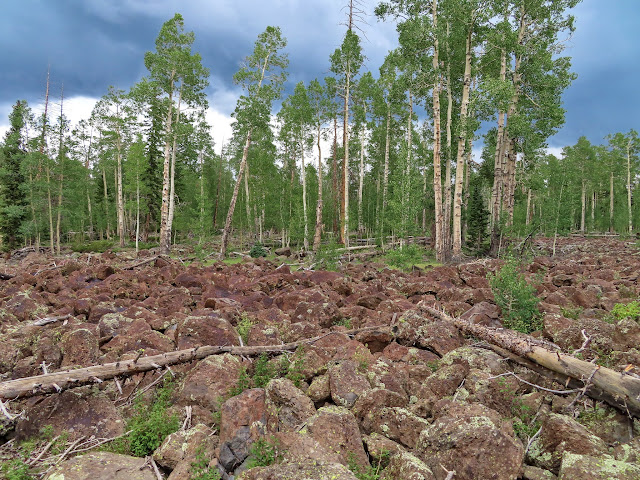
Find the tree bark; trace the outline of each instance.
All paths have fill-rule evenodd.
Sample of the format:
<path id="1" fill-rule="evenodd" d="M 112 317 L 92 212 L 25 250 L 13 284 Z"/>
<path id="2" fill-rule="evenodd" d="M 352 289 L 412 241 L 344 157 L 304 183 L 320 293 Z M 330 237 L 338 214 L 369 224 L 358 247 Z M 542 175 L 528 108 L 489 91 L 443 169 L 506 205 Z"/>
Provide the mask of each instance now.
<path id="1" fill-rule="evenodd" d="M 467 320 L 451 317 L 434 308 L 426 306 L 421 307 L 430 314 L 444 321 L 452 323 L 464 333 L 498 346 L 523 358 L 528 359 L 550 370 L 583 382 L 587 395 L 591 395 L 594 390 L 598 393 L 604 393 L 607 402 L 616 408 L 640 418 L 640 379 L 603 367 L 576 358 L 558 351 L 546 348 L 540 341 L 529 336 L 505 329 L 495 329 L 473 323 Z"/>
<path id="2" fill-rule="evenodd" d="M 586 180 L 587 179 L 583 178 L 581 188 L 581 218 L 580 229 L 581 233 L 584 233 L 586 228 Z"/>
<path id="3" fill-rule="evenodd" d="M 161 211 L 160 236 L 160 242 L 159 249 L 161 253 L 166 254 L 170 253 L 171 237 L 171 231 L 169 228 L 170 178 L 172 127 L 173 105 L 173 100 L 174 80 L 176 72 L 174 67 L 171 73 L 170 79 L 169 104 L 165 129 L 165 145 L 164 152 L 163 175 L 162 200 Z"/>
<path id="4" fill-rule="evenodd" d="M 433 151 L 434 173 L 435 227 L 436 232 L 435 239 L 436 260 L 442 263 L 445 259 L 443 229 L 444 219 L 443 219 L 442 196 L 441 163 L 441 136 L 440 113 L 440 102 L 441 80 L 439 72 L 439 63 L 438 54 L 439 52 L 437 36 L 434 42 L 433 68 L 435 73 L 435 80 L 433 92 L 434 140 Z M 437 0 L 432 0 L 432 13 L 434 30 L 437 30 Z"/>
<path id="5" fill-rule="evenodd" d="M 307 201 L 306 167 L 305 165 L 304 152 L 304 146 L 303 141 L 304 140 L 300 139 L 301 157 L 301 162 L 302 172 L 301 170 L 303 193 L 303 211 L 304 231 L 303 246 L 306 252 L 309 250 L 309 242 L 308 235 L 309 237 L 308 224 Z"/>
<path id="6" fill-rule="evenodd" d="M 631 180 L 631 140 L 629 140 L 627 147 L 627 195 L 628 217 L 628 229 L 630 235 L 633 229 L 632 199 Z"/>
<path id="7" fill-rule="evenodd" d="M 175 175 L 176 161 L 177 139 L 177 133 L 174 133 L 173 137 L 171 159 L 170 189 L 169 200 L 169 206 L 167 227 L 169 242 L 170 242 L 173 222 L 175 210 Z M 182 86 L 180 86 L 175 123 L 176 129 L 180 121 L 182 90 Z M 170 250 L 171 242 L 168 247 Z"/>
<path id="8" fill-rule="evenodd" d="M 317 253 L 320 247 L 322 232 L 323 196 L 323 179 L 322 164 L 321 141 L 321 125 L 319 121 L 317 128 L 317 137 L 318 159 L 318 199 L 316 209 L 316 221 L 313 245 L 313 251 Z"/>
<path id="9" fill-rule="evenodd" d="M 388 186 L 389 172 L 390 150 L 390 137 L 391 109 L 390 102 L 388 99 L 387 104 L 387 115 L 385 139 L 384 171 L 383 177 L 382 200 L 382 208 L 380 226 L 381 247 L 384 247 L 384 229 L 388 198 Z"/>
<path id="10" fill-rule="evenodd" d="M 609 230 L 612 234 L 614 230 L 614 176 L 613 169 L 610 173 L 610 190 L 609 221 L 610 225 L 609 226 Z"/>
<path id="11" fill-rule="evenodd" d="M 451 62 L 449 58 L 447 60 L 447 76 L 446 80 L 447 86 L 447 110 L 446 133 L 447 137 L 446 150 L 446 161 L 444 185 L 443 238 L 445 257 L 448 261 L 451 251 L 452 244 L 451 231 L 452 205 L 452 194 L 451 181 L 452 173 L 451 169 L 452 157 L 452 124 L 453 100 L 451 82 Z M 447 40 L 446 45 L 448 56 L 450 56 L 449 43 L 449 37 L 450 25 L 447 21 Z"/>
<path id="12" fill-rule="evenodd" d="M 363 123 L 362 129 L 360 135 L 360 141 L 361 145 L 360 152 L 359 184 L 358 193 L 358 232 L 364 232 L 363 215 L 363 196 L 364 174 L 364 162 L 365 140 L 365 127 Z M 366 104 L 364 105 L 365 115 L 366 120 Z"/>
<path id="13" fill-rule="evenodd" d="M 243 156 L 239 168 L 238 175 L 232 196 L 223 231 L 222 236 L 222 242 L 220 254 L 222 258 L 226 258 L 226 252 L 228 245 L 229 235 L 231 227 L 231 223 L 242 179 L 243 174 L 246 167 L 248 152 L 251 142 L 251 138 L 252 130 L 249 130 L 243 151 Z"/>
<path id="14" fill-rule="evenodd" d="M 471 48 L 472 44 L 473 24 L 469 29 L 466 39 L 466 43 L 465 66 L 463 84 L 462 98 L 460 110 L 460 134 L 458 138 L 455 187 L 454 196 L 453 237 L 453 245 L 452 254 L 454 259 L 460 259 L 462 255 L 462 193 L 465 158 L 465 152 L 467 132 L 467 119 L 470 100 L 472 51 Z"/>
<path id="15" fill-rule="evenodd" d="M 5 400 L 57 392 L 67 389 L 89 384 L 96 383 L 119 376 L 126 376 L 157 369 L 167 366 L 202 359 L 215 354 L 228 353 L 235 355 L 259 355 L 263 353 L 274 352 L 293 351 L 300 345 L 312 343 L 332 333 L 281 345 L 240 347 L 236 346 L 204 346 L 133 359 L 72 370 L 68 370 L 36 376 L 17 379 L 0 383 L 0 399 Z M 340 333 L 351 335 L 366 331 L 383 330 L 387 331 L 389 327 L 367 327 L 348 331 Z"/>

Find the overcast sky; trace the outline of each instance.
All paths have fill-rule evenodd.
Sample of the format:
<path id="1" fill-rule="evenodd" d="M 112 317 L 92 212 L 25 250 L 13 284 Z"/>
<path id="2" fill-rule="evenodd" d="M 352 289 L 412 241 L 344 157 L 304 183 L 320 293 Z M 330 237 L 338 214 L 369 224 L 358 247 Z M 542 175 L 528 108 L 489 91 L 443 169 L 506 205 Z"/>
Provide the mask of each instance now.
<path id="1" fill-rule="evenodd" d="M 194 49 L 203 55 L 203 64 L 211 71 L 210 86 L 207 92 L 211 109 L 209 119 L 218 145 L 230 135 L 230 116 L 240 93 L 231 81 L 244 57 L 251 53 L 256 37 L 269 25 L 280 26 L 288 41 L 289 67 L 289 91 L 298 81 L 324 77 L 328 73 L 329 57 L 344 37 L 345 0 L 3 0 L 0 12 L 0 134 L 6 131 L 10 109 L 17 99 L 26 99 L 36 111 L 42 108 L 48 64 L 51 69 L 52 95 L 59 96 L 60 86 L 64 84 L 66 114 L 74 121 L 88 117 L 96 99 L 105 94 L 109 85 L 127 89 L 147 73 L 143 63 L 144 52 L 155 49 L 154 41 L 162 24 L 177 12 L 184 16 L 186 30 L 194 30 L 196 39 Z M 640 127 L 640 0 L 584 0 L 575 10 L 577 30 L 564 53 L 573 57 L 573 70 L 579 77 L 564 94 L 564 106 L 567 111 L 566 124 L 549 143 L 553 150 L 575 142 L 583 134 L 593 142 L 600 143 L 605 135 Z M 376 73 L 387 51 L 396 45 L 395 25 L 369 17 L 362 45 L 367 59 L 365 68 Z M 377 0 L 361 0 L 371 14 Z"/>

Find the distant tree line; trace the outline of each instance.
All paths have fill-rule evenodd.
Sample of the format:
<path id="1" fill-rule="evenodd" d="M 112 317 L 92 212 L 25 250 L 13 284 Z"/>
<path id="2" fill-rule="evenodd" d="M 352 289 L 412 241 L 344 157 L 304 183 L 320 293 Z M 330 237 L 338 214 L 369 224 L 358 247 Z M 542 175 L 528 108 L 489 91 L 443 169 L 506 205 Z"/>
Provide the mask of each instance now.
<path id="1" fill-rule="evenodd" d="M 464 245 L 472 251 L 495 250 L 502 234 L 526 235 L 533 229 L 543 233 L 578 231 L 633 232 L 639 215 L 632 196 L 637 187 L 639 142 L 637 132 L 608 136 L 606 145 L 594 146 L 584 139 L 564 150 L 562 159 L 546 154 L 547 140 L 565 122 L 560 96 L 573 79 L 569 58 L 561 56 L 564 40 L 573 30 L 573 18 L 566 12 L 580 0 L 392 0 L 378 4 L 374 13 L 381 19 L 396 20 L 400 46 L 389 53 L 376 75 L 363 70 L 364 56 L 358 31 L 365 11 L 358 0 L 349 0 L 347 28 L 341 46 L 329 57 L 329 76 L 294 86 L 292 93 L 282 98 L 287 76 L 286 40 L 278 27 L 269 27 L 258 36 L 253 50 L 233 79 L 243 90 L 234 113 L 233 136 L 217 155 L 205 115 L 209 72 L 192 48 L 194 39 L 178 13 L 161 27 L 154 50 L 144 56 L 149 74 L 127 91 L 110 87 L 89 116 L 72 129 L 64 113 L 62 92 L 59 112 L 50 112 L 48 80 L 44 114 L 35 116 L 25 101 L 17 102 L 10 116 L 11 126 L 0 148 L 0 231 L 5 251 L 27 244 L 47 244 L 56 252 L 64 240 L 115 239 L 121 244 L 154 241 L 167 253 L 174 242 L 190 238 L 202 243 L 213 235 L 222 235 L 221 253 L 225 254 L 234 231 L 261 242 L 267 232 L 275 233 L 282 243 L 316 251 L 328 236 L 347 246 L 354 236 L 373 238 L 383 245 L 389 236 L 402 239 L 412 235 L 432 235 L 438 260 L 460 258 Z M 482 162 L 476 163 L 470 154 L 482 122 L 495 122 L 484 138 Z M 416 109 L 426 111 L 426 119 L 418 121 Z M 272 107 L 281 99 L 281 109 L 275 114 Z"/>

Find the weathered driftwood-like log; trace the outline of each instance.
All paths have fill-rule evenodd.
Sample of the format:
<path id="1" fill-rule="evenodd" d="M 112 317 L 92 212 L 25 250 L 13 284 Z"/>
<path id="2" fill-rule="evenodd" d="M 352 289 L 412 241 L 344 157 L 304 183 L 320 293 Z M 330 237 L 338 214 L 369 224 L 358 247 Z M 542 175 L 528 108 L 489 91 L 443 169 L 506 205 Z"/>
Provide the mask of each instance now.
<path id="1" fill-rule="evenodd" d="M 6 400 L 43 394 L 57 392 L 78 386 L 96 383 L 119 376 L 124 376 L 157 369 L 167 366 L 201 359 L 216 354 L 229 353 L 234 355 L 253 356 L 263 354 L 261 353 L 292 351 L 302 344 L 311 344 L 331 334 L 338 333 L 351 335 L 366 331 L 385 330 L 387 327 L 369 327 L 339 332 L 332 332 L 312 338 L 280 345 L 239 347 L 240 346 L 203 346 L 191 349 L 168 352 L 163 354 L 139 358 L 72 370 L 68 370 L 12 380 L 0 383 L 0 400 Z"/>
<path id="2" fill-rule="evenodd" d="M 469 334 L 498 346 L 523 358 L 528 359 L 552 371 L 565 375 L 581 382 L 586 387 L 585 394 L 605 401 L 626 413 L 640 418 L 640 380 L 630 375 L 584 361 L 558 351 L 552 351 L 541 342 L 532 337 L 505 329 L 497 329 L 475 324 L 467 320 L 452 317 L 437 309 L 426 306 L 422 308 L 433 316 L 452 323 L 463 332 Z"/>

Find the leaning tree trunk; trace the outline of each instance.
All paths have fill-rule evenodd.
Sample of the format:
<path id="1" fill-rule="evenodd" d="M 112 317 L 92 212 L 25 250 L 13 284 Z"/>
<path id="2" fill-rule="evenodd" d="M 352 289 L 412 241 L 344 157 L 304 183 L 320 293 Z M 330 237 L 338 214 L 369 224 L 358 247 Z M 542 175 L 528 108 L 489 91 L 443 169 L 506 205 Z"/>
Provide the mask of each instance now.
<path id="1" fill-rule="evenodd" d="M 246 167 L 249 148 L 251 143 L 251 138 L 252 130 L 248 131 L 242 158 L 239 168 L 238 175 L 232 196 L 223 231 L 222 236 L 222 242 L 220 254 L 223 258 L 226 257 L 226 252 L 228 245 L 230 229 L 231 229 L 231 223 L 236 204 L 241 183 L 242 183 L 242 177 Z"/>

